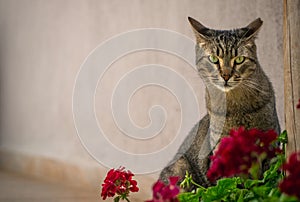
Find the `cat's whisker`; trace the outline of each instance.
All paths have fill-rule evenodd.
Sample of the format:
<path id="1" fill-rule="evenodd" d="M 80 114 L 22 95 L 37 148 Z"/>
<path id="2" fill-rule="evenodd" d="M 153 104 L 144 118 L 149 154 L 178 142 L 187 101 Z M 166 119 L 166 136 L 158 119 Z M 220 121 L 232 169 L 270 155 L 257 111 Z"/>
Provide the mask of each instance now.
<path id="1" fill-rule="evenodd" d="M 246 87 L 242 89 L 246 90 L 254 92 L 252 93 L 256 93 L 258 92 L 265 95 L 268 95 L 268 92 L 265 91 L 260 88 L 260 86 L 249 82 L 250 83 L 245 82 L 241 85 Z"/>
<path id="2" fill-rule="evenodd" d="M 250 82 L 243 82 L 242 85 L 243 85 L 250 88 L 250 89 L 254 89 L 260 92 L 262 92 L 264 91 L 260 88 L 261 87 Z"/>
<path id="3" fill-rule="evenodd" d="M 261 89 L 262 85 L 261 87 L 261 84 L 259 84 L 255 81 L 249 79 L 245 79 L 244 82 L 252 85 L 260 89 Z"/>

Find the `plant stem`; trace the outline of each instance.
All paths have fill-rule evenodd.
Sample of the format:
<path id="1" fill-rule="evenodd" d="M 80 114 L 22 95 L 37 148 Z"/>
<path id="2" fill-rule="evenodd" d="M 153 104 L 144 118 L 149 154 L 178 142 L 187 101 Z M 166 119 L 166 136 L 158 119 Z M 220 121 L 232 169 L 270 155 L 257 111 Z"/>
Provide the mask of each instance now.
<path id="1" fill-rule="evenodd" d="M 193 180 L 191 180 L 191 183 L 199 188 L 204 188 L 202 186 L 198 184 Z"/>

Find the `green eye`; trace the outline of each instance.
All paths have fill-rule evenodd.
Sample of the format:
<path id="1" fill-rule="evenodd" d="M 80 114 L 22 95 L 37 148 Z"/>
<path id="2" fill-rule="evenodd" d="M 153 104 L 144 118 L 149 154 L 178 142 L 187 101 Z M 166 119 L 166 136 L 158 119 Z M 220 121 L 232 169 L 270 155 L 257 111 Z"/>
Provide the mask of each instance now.
<path id="1" fill-rule="evenodd" d="M 235 58 L 235 60 L 236 64 L 240 64 L 244 62 L 245 59 L 244 56 L 239 56 Z"/>
<path id="2" fill-rule="evenodd" d="M 211 56 L 210 54 L 209 59 L 212 63 L 216 64 L 220 61 L 219 60 L 216 56 L 212 55 Z"/>

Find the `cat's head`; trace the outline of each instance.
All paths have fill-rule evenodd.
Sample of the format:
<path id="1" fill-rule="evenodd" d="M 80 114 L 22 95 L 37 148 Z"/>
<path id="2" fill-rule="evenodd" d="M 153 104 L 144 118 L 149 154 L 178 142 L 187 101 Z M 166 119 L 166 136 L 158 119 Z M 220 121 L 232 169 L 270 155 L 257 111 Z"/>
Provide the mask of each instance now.
<path id="1" fill-rule="evenodd" d="M 249 79 L 258 66 L 256 50 L 256 46 L 254 42 L 256 36 L 262 24 L 260 17 L 247 26 L 243 28 L 231 30 L 215 30 L 207 28 L 193 18 L 189 17 L 188 19 L 192 27 L 196 37 L 196 64 L 200 75 L 206 84 L 215 86 L 223 91 L 227 92 L 235 88 L 244 80 Z"/>

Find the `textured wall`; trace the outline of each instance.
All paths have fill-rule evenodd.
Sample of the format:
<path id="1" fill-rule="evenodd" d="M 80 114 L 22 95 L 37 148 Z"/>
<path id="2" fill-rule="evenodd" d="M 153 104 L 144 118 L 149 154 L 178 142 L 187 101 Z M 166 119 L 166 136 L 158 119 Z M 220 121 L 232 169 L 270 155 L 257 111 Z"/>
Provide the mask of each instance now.
<path id="1" fill-rule="evenodd" d="M 282 1 L 278 0 L 254 1 L 242 0 L 215 1 L 197 0 L 182 1 L 167 0 L 163 1 L 159 0 L 148 1 L 144 0 L 106 1 L 68 1 L 0 0 L 0 7 L 0 111 L 0 142 L 2 150 L 10 150 L 34 156 L 40 156 L 80 165 L 99 165 L 88 154 L 80 142 L 74 126 L 72 111 L 72 95 L 76 77 L 81 65 L 90 52 L 100 43 L 115 35 L 134 29 L 147 28 L 161 28 L 175 31 L 193 39 L 193 35 L 187 20 L 187 16 L 191 16 L 197 19 L 207 26 L 218 29 L 234 28 L 243 26 L 260 16 L 264 22 L 257 41 L 259 58 L 262 66 L 273 83 L 277 99 L 277 106 L 281 124 L 283 129 L 283 67 L 282 44 Z M 168 66 L 182 76 L 194 90 L 199 104 L 200 118 L 205 112 L 203 97 L 203 86 L 194 69 L 179 57 L 158 51 L 141 51 L 126 55 L 113 63 L 98 84 L 95 95 L 95 110 L 97 118 L 109 140 L 119 148 L 130 153 L 148 153 L 154 152 L 162 148 L 172 141 L 181 123 L 181 107 L 175 96 L 158 86 L 149 89 L 144 88 L 133 96 L 129 104 L 129 110 L 132 119 L 137 125 L 142 127 L 151 124 L 147 112 L 152 105 L 164 105 L 167 115 L 165 129 L 149 142 L 141 140 L 133 140 L 123 135 L 118 129 L 111 113 L 110 102 L 110 97 L 120 78 L 137 66 L 154 63 Z M 193 125 L 196 120 L 193 116 L 190 125 L 184 127 L 184 131 Z M 189 99 L 181 101 L 185 105 L 189 104 Z M 181 96 L 186 92 L 180 92 Z"/>

